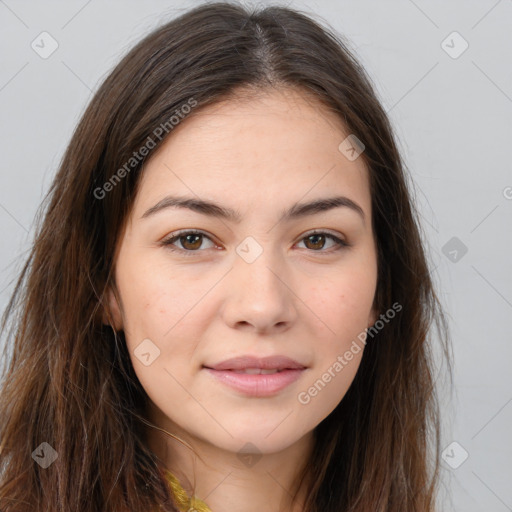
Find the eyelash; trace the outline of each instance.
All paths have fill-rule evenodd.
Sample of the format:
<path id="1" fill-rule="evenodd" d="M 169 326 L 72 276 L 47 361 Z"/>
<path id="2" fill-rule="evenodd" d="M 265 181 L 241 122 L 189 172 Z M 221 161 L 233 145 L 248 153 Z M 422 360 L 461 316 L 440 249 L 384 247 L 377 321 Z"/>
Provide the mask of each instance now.
<path id="1" fill-rule="evenodd" d="M 198 230 L 187 230 L 178 232 L 170 236 L 162 241 L 161 244 L 169 250 L 173 252 L 178 252 L 186 256 L 195 256 L 195 253 L 203 252 L 201 250 L 188 250 L 177 248 L 172 245 L 174 242 L 187 235 L 202 235 L 209 240 L 213 242 L 210 237 L 203 232 Z M 338 244 L 338 249 L 325 251 L 326 250 L 309 250 L 312 252 L 322 254 L 330 254 L 338 251 L 350 246 L 349 244 L 331 233 L 319 230 L 313 230 L 301 238 L 300 242 L 313 235 L 319 234 L 326 235 Z"/>

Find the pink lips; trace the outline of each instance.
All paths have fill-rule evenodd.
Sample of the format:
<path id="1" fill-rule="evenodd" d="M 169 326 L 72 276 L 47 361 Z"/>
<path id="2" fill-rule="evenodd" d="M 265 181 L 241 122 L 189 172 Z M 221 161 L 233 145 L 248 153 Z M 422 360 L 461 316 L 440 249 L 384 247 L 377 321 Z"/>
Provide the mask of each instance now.
<path id="1" fill-rule="evenodd" d="M 233 358 L 211 366 L 204 366 L 208 373 L 226 385 L 249 396 L 261 397 L 274 395 L 298 379 L 307 368 L 296 361 L 285 356 L 274 356 L 263 358 L 258 358 L 250 356 Z M 259 370 L 267 371 L 278 370 L 274 373 L 243 373 L 248 369 L 252 372 Z"/>

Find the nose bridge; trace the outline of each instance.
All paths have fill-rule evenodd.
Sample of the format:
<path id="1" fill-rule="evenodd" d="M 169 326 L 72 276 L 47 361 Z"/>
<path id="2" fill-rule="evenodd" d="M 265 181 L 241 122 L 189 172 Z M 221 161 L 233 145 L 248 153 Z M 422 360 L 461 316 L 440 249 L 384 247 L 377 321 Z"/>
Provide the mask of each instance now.
<path id="1" fill-rule="evenodd" d="M 236 248 L 236 255 L 234 263 L 234 270 L 237 278 L 240 282 L 250 286 L 252 291 L 257 291 L 265 293 L 272 292 L 278 292 L 283 284 L 276 276 L 280 269 L 282 273 L 282 266 L 277 253 L 272 246 L 270 236 L 263 240 L 257 240 L 251 236 L 247 236 Z"/>
<path id="2" fill-rule="evenodd" d="M 261 242 L 252 237 L 247 237 L 237 246 L 232 270 L 229 274 L 227 301 L 225 309 L 226 320 L 232 327 L 241 322 L 251 324 L 255 327 L 262 330 L 270 329 L 275 325 L 291 321 L 294 317 L 293 295 L 285 284 L 286 280 L 285 270 L 279 257 L 279 252 L 273 249 L 269 238 Z"/>

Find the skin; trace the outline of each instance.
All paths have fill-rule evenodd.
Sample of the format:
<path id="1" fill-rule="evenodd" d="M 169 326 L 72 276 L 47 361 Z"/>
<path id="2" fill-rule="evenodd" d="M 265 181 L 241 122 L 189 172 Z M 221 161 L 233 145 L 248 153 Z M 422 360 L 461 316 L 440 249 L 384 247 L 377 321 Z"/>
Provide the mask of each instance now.
<path id="1" fill-rule="evenodd" d="M 288 510 L 287 499 L 297 471 L 311 450 L 313 429 L 339 404 L 356 375 L 363 349 L 306 405 L 299 402 L 297 395 L 311 387 L 379 316 L 373 307 L 377 281 L 377 254 L 371 223 L 371 200 L 368 171 L 361 157 L 351 162 L 337 148 L 348 134 L 338 117 L 302 91 L 287 89 L 232 99 L 195 111 L 179 124 L 146 165 L 134 205 L 121 235 L 115 260 L 116 291 L 110 292 L 109 303 L 116 329 L 123 329 L 135 371 L 150 399 L 147 410 L 148 419 L 192 446 L 197 456 L 179 442 L 153 429 L 148 429 L 148 444 L 189 491 L 204 499 L 213 510 L 246 512 Z M 281 353 L 307 366 L 300 379 L 272 397 L 248 397 L 213 379 L 201 366 L 246 354 L 262 357 Z M 199 197 L 239 211 L 240 224 L 172 206 L 141 219 L 144 213 L 169 194 Z M 340 207 L 289 221 L 278 221 L 282 211 L 296 203 L 340 195 L 348 197 L 363 209 L 365 220 L 350 208 Z M 250 235 L 264 252 L 249 264 L 235 250 Z M 145 366 L 133 352 L 147 338 L 161 351 L 149 366 Z M 176 253 L 160 243 L 170 235 L 184 229 L 202 230 L 206 236 L 177 239 L 173 244 Z M 258 462 L 245 463 L 236 455 L 248 441 L 257 448 Z M 306 236 L 316 228 L 350 243 L 350 247 L 340 247 L 328 236 L 320 240 Z M 303 494 L 293 510 L 300 512 Z"/>

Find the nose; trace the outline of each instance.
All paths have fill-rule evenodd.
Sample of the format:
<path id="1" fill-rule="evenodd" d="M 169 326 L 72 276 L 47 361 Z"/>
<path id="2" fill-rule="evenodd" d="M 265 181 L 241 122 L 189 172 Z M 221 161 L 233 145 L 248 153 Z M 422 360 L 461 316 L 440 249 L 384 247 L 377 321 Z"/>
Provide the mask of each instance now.
<path id="1" fill-rule="evenodd" d="M 225 299 L 222 312 L 225 323 L 235 329 L 249 331 L 260 334 L 270 334 L 276 332 L 282 332 L 290 328 L 297 318 L 297 295 L 293 290 L 293 285 L 286 281 L 288 274 L 279 260 L 278 256 L 272 255 L 270 250 L 265 250 L 255 261 L 249 263 L 239 256 L 235 257 L 232 269 L 223 281 Z"/>

